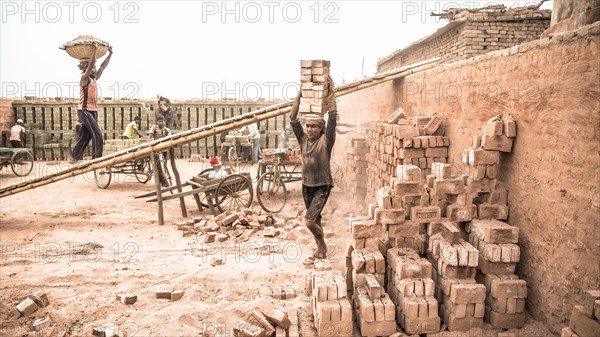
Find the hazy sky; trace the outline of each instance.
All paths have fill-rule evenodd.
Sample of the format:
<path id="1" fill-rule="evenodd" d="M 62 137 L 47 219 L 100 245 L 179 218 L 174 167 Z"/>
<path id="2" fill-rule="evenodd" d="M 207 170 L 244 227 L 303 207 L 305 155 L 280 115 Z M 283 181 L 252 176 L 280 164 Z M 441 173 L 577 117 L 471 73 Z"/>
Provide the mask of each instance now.
<path id="1" fill-rule="evenodd" d="M 117 98 L 154 98 L 161 95 L 174 99 L 202 98 L 207 99 L 233 98 L 238 99 L 289 99 L 295 95 L 299 81 L 301 59 L 326 59 L 331 61 L 332 76 L 337 83 L 349 82 L 375 73 L 377 60 L 434 32 L 448 22 L 428 14 L 454 7 L 472 8 L 501 3 L 511 7 L 536 4 L 540 1 L 244 1 L 2 1 L 0 5 L 0 96 L 11 98 L 27 96 L 46 97 L 77 97 L 80 72 L 77 67 L 78 62 L 58 47 L 80 35 L 91 35 L 109 42 L 113 47 L 114 55 L 99 83 L 102 96 Z M 552 9 L 551 1 L 541 8 Z"/>

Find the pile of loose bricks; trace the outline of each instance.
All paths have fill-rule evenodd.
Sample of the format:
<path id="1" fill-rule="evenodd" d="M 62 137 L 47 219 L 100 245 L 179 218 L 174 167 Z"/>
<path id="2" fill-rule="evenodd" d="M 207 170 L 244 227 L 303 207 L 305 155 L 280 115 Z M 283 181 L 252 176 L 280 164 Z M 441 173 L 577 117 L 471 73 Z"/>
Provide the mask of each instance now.
<path id="1" fill-rule="evenodd" d="M 216 216 L 210 215 L 194 217 L 188 220 L 173 222 L 178 230 L 182 231 L 182 237 L 189 237 L 194 236 L 199 244 L 207 244 L 227 242 L 241 243 L 250 240 L 256 232 L 262 231 L 262 236 L 268 238 L 279 237 L 286 240 L 292 240 L 302 244 L 309 244 L 312 240 L 312 235 L 303 224 L 299 217 L 304 207 L 298 206 L 288 212 L 284 212 L 277 214 L 266 213 L 258 208 L 249 208 L 238 211 L 227 211 Z M 329 230 L 325 230 L 325 237 L 329 238 L 334 234 Z"/>
<path id="2" fill-rule="evenodd" d="M 400 109 L 388 121 L 396 124 L 377 124 L 370 135 L 371 144 L 379 144 L 376 151 L 371 148 L 372 159 L 384 159 L 388 170 L 397 162 L 389 185 L 379 188 L 372 194 L 375 201 L 369 204 L 367 216 L 349 219 L 351 240 L 348 251 L 346 275 L 315 265 L 310 284 L 313 312 L 320 336 L 331 336 L 330 330 L 334 329 L 337 337 L 352 336 L 351 303 L 361 336 L 389 336 L 395 334 L 398 323 L 405 334 L 435 336 L 454 331 L 461 332 L 483 327 L 485 321 L 497 329 L 521 328 L 525 322 L 526 282 L 513 274 L 521 256 L 518 244 L 519 229 L 505 222 L 508 218 L 507 192 L 497 180 L 501 152 L 511 152 L 517 126 L 510 115 L 496 116 L 487 121 L 479 134 L 473 136 L 473 146 L 464 150 L 463 162 L 469 169 L 468 174 L 458 174 L 455 168 L 446 163 L 448 139 L 434 134 L 444 127 L 438 116 L 406 118 Z M 429 157 L 427 149 L 435 149 L 435 155 Z"/>
<path id="3" fill-rule="evenodd" d="M 421 169 L 421 177 L 426 177 L 431 171 L 434 162 L 447 163 L 449 141 L 449 137 L 444 137 L 445 129 L 440 118 L 436 116 L 430 117 L 423 116 L 411 117 L 406 117 L 401 107 L 387 118 L 386 122 L 378 122 L 370 123 L 366 131 L 367 143 L 369 147 L 368 165 L 369 169 L 367 189 L 367 195 L 374 195 L 379 187 L 387 185 L 396 178 L 397 166 L 401 164 L 408 165 L 413 165 Z"/>
<path id="4" fill-rule="evenodd" d="M 365 137 L 361 136 L 355 136 L 350 138 L 350 144 L 345 147 L 345 156 L 344 160 L 345 174 L 345 178 L 343 181 L 343 188 L 351 202 L 355 205 L 364 205 L 367 192 L 368 177 L 367 172 L 368 165 L 369 147 Z"/>
<path id="5" fill-rule="evenodd" d="M 568 327 L 564 327 L 561 332 L 561 337 L 575 337 L 596 336 L 600 336 L 600 290 L 587 290 L 584 294 L 582 304 L 574 306 L 571 315 Z"/>

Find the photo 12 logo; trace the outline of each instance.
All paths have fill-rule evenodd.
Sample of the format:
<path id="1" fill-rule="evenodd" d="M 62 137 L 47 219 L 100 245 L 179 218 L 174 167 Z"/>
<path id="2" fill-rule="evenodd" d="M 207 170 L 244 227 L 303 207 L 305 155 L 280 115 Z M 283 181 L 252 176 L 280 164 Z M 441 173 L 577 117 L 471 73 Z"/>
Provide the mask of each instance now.
<path id="1" fill-rule="evenodd" d="M 108 21 L 116 23 L 140 23 L 138 16 L 140 10 L 138 2 L 111 2 L 107 1 L 91 2 L 77 2 L 73 1 L 57 2 L 52 1 L 48 2 L 44 1 L 1 1 L 1 23 L 8 23 L 13 22 L 28 23 L 32 22 L 37 23 L 79 23 L 83 22 L 88 23 L 97 23 L 101 21 Z"/>
<path id="2" fill-rule="evenodd" d="M 316 23 L 339 23 L 337 16 L 340 11 L 338 2 L 278 2 L 274 1 L 266 2 L 243 2 L 237 1 L 205 2 L 202 3 L 202 23 L 213 23 L 217 22 L 224 23 L 275 23 L 279 22 L 296 23 L 303 21 L 310 21 Z"/>
<path id="3" fill-rule="evenodd" d="M 20 82 L 2 82 L 0 90 L 0 97 L 9 98 L 19 98 L 28 96 L 30 97 L 47 98 L 54 97 L 71 98 L 79 96 L 79 82 L 50 82 L 44 83 L 36 82 L 32 83 Z M 97 85 L 98 97 L 111 97 L 115 99 L 128 98 L 134 98 L 139 92 L 139 85 L 135 82 L 129 82 L 123 83 L 115 82 L 111 84 L 102 86 L 99 82 Z"/>
<path id="4" fill-rule="evenodd" d="M 201 97 L 204 99 L 218 100 L 223 99 L 233 99 L 241 101 L 248 101 L 257 100 L 263 98 L 268 101 L 271 101 L 282 98 L 286 100 L 294 99 L 299 89 L 298 83 L 292 82 L 287 83 L 271 82 L 265 82 L 261 83 L 253 82 L 243 83 L 237 82 L 233 83 L 219 82 L 203 82 L 201 86 Z"/>

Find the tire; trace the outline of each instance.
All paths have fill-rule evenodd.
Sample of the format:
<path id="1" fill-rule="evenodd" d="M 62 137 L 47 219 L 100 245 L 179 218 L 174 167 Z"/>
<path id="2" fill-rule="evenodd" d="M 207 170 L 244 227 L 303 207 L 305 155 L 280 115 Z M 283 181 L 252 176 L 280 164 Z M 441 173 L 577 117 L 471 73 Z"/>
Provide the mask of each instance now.
<path id="1" fill-rule="evenodd" d="M 94 170 L 94 176 L 96 184 L 99 188 L 105 189 L 110 185 L 112 173 L 111 175 L 111 167 L 106 167 L 100 169 Z"/>
<path id="2" fill-rule="evenodd" d="M 136 178 L 139 182 L 144 184 L 146 183 L 151 179 L 153 172 L 150 164 L 149 159 L 136 159 L 133 165 L 134 174 Z"/>
<path id="3" fill-rule="evenodd" d="M 11 168 L 14 174 L 21 177 L 28 175 L 32 171 L 33 167 L 33 157 L 31 153 L 26 150 L 22 149 L 15 152 L 11 157 Z"/>
<path id="4" fill-rule="evenodd" d="M 228 151 L 228 158 L 229 162 L 238 162 L 239 160 L 240 159 L 236 150 L 236 147 L 230 147 Z"/>
<path id="5" fill-rule="evenodd" d="M 253 190 L 251 181 L 243 175 L 238 174 L 234 174 L 224 178 L 220 183 L 215 191 L 215 199 L 218 200 L 217 206 L 221 213 L 230 210 L 237 210 L 241 208 L 247 208 L 251 205 L 253 197 Z"/>
<path id="6" fill-rule="evenodd" d="M 257 186 L 257 199 L 262 208 L 267 212 L 276 213 L 280 212 L 285 206 L 287 199 L 286 186 L 280 175 L 277 179 L 275 176 L 275 172 L 266 172 L 258 179 Z"/>

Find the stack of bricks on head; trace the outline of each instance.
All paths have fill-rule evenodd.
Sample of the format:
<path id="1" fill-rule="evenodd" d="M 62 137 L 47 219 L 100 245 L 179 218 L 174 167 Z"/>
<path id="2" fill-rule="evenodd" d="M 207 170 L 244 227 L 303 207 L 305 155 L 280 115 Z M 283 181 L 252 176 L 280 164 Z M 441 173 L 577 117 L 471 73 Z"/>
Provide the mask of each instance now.
<path id="1" fill-rule="evenodd" d="M 329 94 L 329 90 L 334 88 L 330 88 L 327 79 L 330 73 L 330 62 L 323 60 L 301 60 L 301 99 L 299 109 L 299 113 L 307 117 L 311 115 L 317 115 L 321 117 L 328 111 L 324 111 L 323 101 Z"/>
<path id="2" fill-rule="evenodd" d="M 440 117 L 406 117 L 403 112 L 396 112 L 387 122 L 403 129 L 389 134 L 397 136 L 389 142 L 376 141 L 380 147 L 388 143 L 393 147 L 387 154 L 405 154 L 392 159 L 398 164 L 388 186 L 377 189 L 368 208 L 368 215 L 349 219 L 350 240 L 345 275 L 331 268 L 327 261 L 319 263 L 308 279 L 314 317 L 319 336 L 330 336 L 333 329 L 338 337 L 353 336 L 352 310 L 357 327 L 363 337 L 398 335 L 397 324 L 401 330 L 400 336 L 443 336 L 449 332 L 475 332 L 483 328 L 484 320 L 497 330 L 522 328 L 525 323 L 526 282 L 513 274 L 520 259 L 519 228 L 508 224 L 508 192 L 499 181 L 501 153 L 510 153 L 516 133 L 516 121 L 509 115 L 499 115 L 488 120 L 473 138 L 472 146 L 464 150 L 463 163 L 467 169 L 466 174 L 446 162 L 447 152 L 426 156 L 426 149 L 441 148 L 447 151 L 451 139 L 435 134 L 444 122 Z M 366 139 L 370 142 L 380 129 L 378 124 Z M 412 159 L 413 155 L 424 155 L 425 161 Z M 408 155 L 407 149 L 422 151 Z"/>

